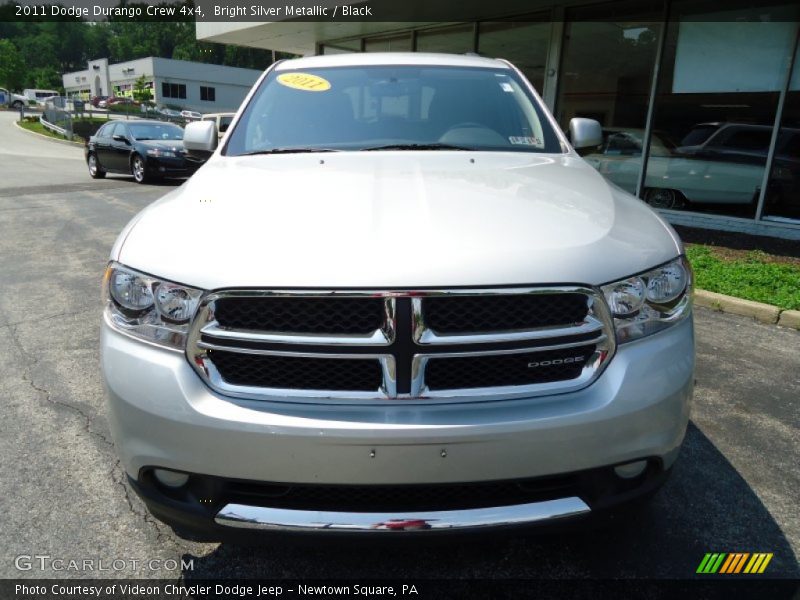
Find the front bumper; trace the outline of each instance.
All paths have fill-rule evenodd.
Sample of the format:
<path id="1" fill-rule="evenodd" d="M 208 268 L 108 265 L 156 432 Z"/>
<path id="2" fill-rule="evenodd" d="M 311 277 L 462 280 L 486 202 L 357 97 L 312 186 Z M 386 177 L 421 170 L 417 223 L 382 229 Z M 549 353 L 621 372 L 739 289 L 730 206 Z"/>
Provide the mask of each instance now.
<path id="1" fill-rule="evenodd" d="M 203 163 L 183 157 L 175 157 L 177 158 L 147 156 L 146 161 L 146 167 L 148 172 L 154 175 L 166 177 L 190 177 Z"/>
<path id="2" fill-rule="evenodd" d="M 187 509 L 186 499 L 171 498 L 151 482 L 151 468 L 165 468 L 195 474 L 204 481 L 233 480 L 314 486 L 372 486 L 433 485 L 526 480 L 572 474 L 607 472 L 609 466 L 644 459 L 651 460 L 645 487 L 657 482 L 675 460 L 687 426 L 694 368 L 693 322 L 689 319 L 666 331 L 620 347 L 602 376 L 591 386 L 573 393 L 509 401 L 441 404 L 401 401 L 344 406 L 317 404 L 272 403 L 223 397 L 206 388 L 183 355 L 139 342 L 103 326 L 102 363 L 107 388 L 112 432 L 126 472 L 157 517 L 177 524 Z M 192 496 L 191 502 L 205 501 L 214 511 L 199 512 L 221 528 L 266 522 L 266 529 L 293 529 L 290 520 L 307 515 L 248 514 L 235 499 L 213 495 L 221 488 L 210 487 L 210 499 Z M 580 514 L 598 501 L 579 491 L 572 495 L 506 505 L 504 509 L 526 505 L 527 520 Z M 430 510 L 401 513 L 349 510 L 354 528 L 392 520 L 454 523 L 464 515 L 430 515 Z M 473 513 L 469 518 L 494 527 L 508 515 L 487 516 Z M 325 529 L 321 507 L 314 507 L 312 530 Z M 630 496 L 626 490 L 612 497 L 622 500 Z M 235 524 L 231 511 L 243 518 Z M 566 502 L 541 505 L 558 499 Z"/>

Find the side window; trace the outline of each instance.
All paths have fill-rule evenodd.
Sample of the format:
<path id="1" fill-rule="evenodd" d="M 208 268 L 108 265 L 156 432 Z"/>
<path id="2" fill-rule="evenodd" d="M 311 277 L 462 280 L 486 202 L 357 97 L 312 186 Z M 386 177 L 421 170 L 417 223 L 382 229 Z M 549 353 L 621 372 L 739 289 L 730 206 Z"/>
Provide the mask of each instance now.
<path id="1" fill-rule="evenodd" d="M 800 156 L 800 133 L 791 133 L 792 130 L 788 130 L 784 128 L 779 137 L 777 153 L 783 156 L 794 158 Z"/>
<path id="2" fill-rule="evenodd" d="M 110 133 L 115 125 L 114 123 L 109 123 L 104 125 L 99 129 L 95 135 L 99 137 L 105 138 L 110 137 Z"/>
<path id="3" fill-rule="evenodd" d="M 766 130 L 754 129 L 747 129 L 741 128 L 727 140 L 726 146 L 731 149 L 749 151 L 766 151 L 769 145 L 770 139 L 770 132 Z"/>
<path id="4" fill-rule="evenodd" d="M 640 153 L 640 148 L 636 141 L 626 134 L 617 132 L 609 135 L 607 142 L 607 146 L 606 153 L 612 155 L 634 155 Z"/>

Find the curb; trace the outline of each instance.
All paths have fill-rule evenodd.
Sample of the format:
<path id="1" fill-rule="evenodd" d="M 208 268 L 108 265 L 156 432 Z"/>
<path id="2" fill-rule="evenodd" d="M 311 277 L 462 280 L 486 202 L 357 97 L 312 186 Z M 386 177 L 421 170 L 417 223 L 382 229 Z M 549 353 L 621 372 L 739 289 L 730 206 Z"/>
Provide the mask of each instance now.
<path id="1" fill-rule="evenodd" d="M 83 148 L 85 144 L 78 142 L 71 141 L 64 139 L 60 139 L 29 130 L 19 125 L 19 121 L 13 121 L 14 126 L 18 129 L 26 133 L 57 143 Z"/>
<path id="2" fill-rule="evenodd" d="M 760 322 L 768 324 L 776 324 L 795 329 L 800 330 L 800 310 L 784 310 L 779 307 L 763 303 L 738 298 L 704 290 L 698 288 L 694 293 L 694 301 L 696 305 L 721 312 L 750 317 Z"/>

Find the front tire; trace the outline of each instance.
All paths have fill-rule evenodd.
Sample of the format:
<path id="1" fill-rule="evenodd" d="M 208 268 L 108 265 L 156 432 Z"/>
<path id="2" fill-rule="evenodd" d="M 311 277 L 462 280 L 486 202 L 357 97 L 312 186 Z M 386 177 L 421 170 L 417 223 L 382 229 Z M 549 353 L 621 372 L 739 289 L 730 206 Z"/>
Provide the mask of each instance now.
<path id="1" fill-rule="evenodd" d="M 12 108 L 16 110 L 20 110 L 24 105 L 22 101 L 18 100 L 17 100 L 12 103 Z"/>
<path id="2" fill-rule="evenodd" d="M 650 188 L 645 191 L 644 201 L 655 209 L 677 209 L 681 208 L 683 203 L 679 193 L 674 190 L 666 188 Z"/>
<path id="3" fill-rule="evenodd" d="M 133 156 L 131 163 L 131 172 L 137 184 L 145 184 L 150 178 L 147 172 L 145 160 L 139 155 L 137 154 Z"/>
<path id="4" fill-rule="evenodd" d="M 87 162 L 90 176 L 94 179 L 100 179 L 105 178 L 106 172 L 100 165 L 95 154 L 91 153 L 88 157 L 88 161 Z"/>

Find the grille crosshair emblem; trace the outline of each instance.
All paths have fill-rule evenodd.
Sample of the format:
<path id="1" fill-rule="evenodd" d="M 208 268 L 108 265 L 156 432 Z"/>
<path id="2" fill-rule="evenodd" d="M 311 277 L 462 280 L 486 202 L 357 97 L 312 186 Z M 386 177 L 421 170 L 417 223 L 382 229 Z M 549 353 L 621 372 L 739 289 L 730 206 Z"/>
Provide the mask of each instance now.
<path id="1" fill-rule="evenodd" d="M 521 398 L 574 391 L 591 384 L 601 373 L 615 352 L 613 322 L 601 294 L 594 288 L 578 286 L 549 286 L 472 289 L 375 291 L 369 290 L 224 290 L 213 292 L 204 297 L 190 328 L 186 354 L 191 365 L 209 387 L 223 395 L 250 399 L 316 403 L 322 400 L 359 403 L 364 401 L 394 399 L 451 402 Z M 384 301 L 384 326 L 370 335 L 302 334 L 231 328 L 219 324 L 215 318 L 216 300 L 251 297 L 323 298 L 340 297 L 382 297 Z M 437 296 L 447 297 L 544 294 L 580 294 L 588 299 L 589 314 L 581 322 L 519 330 L 440 334 L 428 328 L 424 316 L 423 298 Z M 225 380 L 213 360 L 214 351 L 284 357 L 377 360 L 381 366 L 383 382 L 379 390 L 324 390 L 295 387 L 283 388 L 231 383 Z M 569 379 L 526 383 L 521 382 L 497 383 L 481 387 L 450 386 L 431 389 L 425 381 L 430 361 L 440 366 L 444 359 L 493 358 L 543 352 L 560 351 L 594 344 L 591 355 L 544 358 L 539 361 L 522 360 L 520 367 L 538 372 L 554 367 L 581 365 L 579 376 Z"/>

